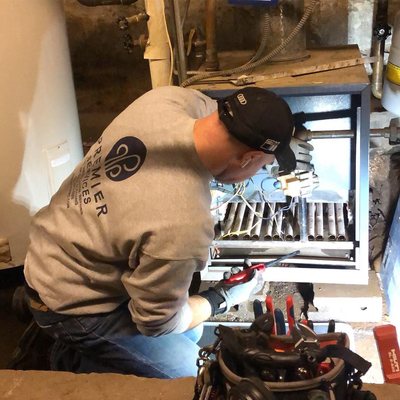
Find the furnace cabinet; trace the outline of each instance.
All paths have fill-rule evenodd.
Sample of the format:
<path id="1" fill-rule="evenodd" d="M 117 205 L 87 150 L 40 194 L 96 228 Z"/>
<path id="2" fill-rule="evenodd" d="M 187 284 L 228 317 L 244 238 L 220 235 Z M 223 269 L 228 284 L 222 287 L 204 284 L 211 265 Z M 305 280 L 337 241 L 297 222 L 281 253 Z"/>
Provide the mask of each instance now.
<path id="1" fill-rule="evenodd" d="M 273 166 L 262 170 L 242 186 L 222 185 L 217 182 L 211 183 L 213 217 L 215 222 L 215 238 L 210 249 L 207 267 L 202 273 L 202 280 L 218 280 L 231 266 L 242 266 L 246 257 L 253 263 L 266 262 L 299 249 L 301 254 L 283 265 L 265 270 L 265 278 L 269 281 L 335 283 L 346 284 L 368 284 L 369 181 L 368 177 L 370 96 L 369 81 L 363 65 L 343 69 L 323 72 L 302 77 L 266 81 L 258 86 L 271 90 L 285 98 L 293 113 L 304 113 L 306 121 L 304 127 L 313 132 L 330 132 L 327 137 L 311 139 L 310 143 L 314 146 L 313 163 L 320 182 L 311 197 L 307 198 L 308 208 L 308 241 L 300 241 L 298 233 L 296 201 L 286 197 L 273 186 Z M 328 58 L 347 59 L 360 56 L 357 47 L 350 46 L 338 49 L 320 50 L 312 54 L 308 63 Z M 232 93 L 240 88 L 228 84 L 196 88 L 217 99 Z M 258 224 L 252 210 L 264 217 Z"/>

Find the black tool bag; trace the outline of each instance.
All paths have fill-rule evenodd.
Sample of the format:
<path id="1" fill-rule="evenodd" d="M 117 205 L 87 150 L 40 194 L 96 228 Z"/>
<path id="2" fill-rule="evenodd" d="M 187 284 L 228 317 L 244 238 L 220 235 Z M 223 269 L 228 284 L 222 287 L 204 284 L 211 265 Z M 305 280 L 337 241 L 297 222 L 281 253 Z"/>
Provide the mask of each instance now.
<path id="1" fill-rule="evenodd" d="M 199 353 L 199 371 L 195 391 L 195 399 L 261 400 L 265 399 L 272 400 L 372 400 L 377 398 L 372 393 L 362 391 L 361 377 L 371 367 L 370 363 L 349 349 L 349 337 L 344 333 L 331 333 L 316 335 L 321 346 L 308 349 L 306 345 L 300 352 L 295 348 L 294 337 L 287 335 L 266 335 L 262 332 L 219 325 L 215 333 L 218 338 L 214 345 L 203 348 Z"/>

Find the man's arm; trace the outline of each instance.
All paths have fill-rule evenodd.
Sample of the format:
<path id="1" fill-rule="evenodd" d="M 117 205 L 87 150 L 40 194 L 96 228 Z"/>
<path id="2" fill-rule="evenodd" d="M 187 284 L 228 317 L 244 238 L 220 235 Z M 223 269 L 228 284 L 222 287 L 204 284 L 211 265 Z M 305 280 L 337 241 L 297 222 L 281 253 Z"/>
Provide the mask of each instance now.
<path id="1" fill-rule="evenodd" d="M 141 254 L 139 265 L 132 266 L 132 270 L 123 274 L 122 281 L 131 299 L 129 306 L 133 321 L 141 333 L 148 336 L 157 336 L 170 333 L 181 333 L 196 326 L 208 318 L 211 314 L 211 307 L 207 299 L 197 295 L 189 297 L 188 292 L 194 272 L 203 266 L 203 261 L 194 259 L 186 260 L 169 260 L 157 259 L 145 254 Z"/>
<path id="2" fill-rule="evenodd" d="M 195 327 L 206 320 L 211 316 L 211 306 L 208 300 L 203 297 L 196 295 L 194 295 L 188 298 L 188 303 L 192 312 L 192 321 L 187 329 L 191 329 Z"/>

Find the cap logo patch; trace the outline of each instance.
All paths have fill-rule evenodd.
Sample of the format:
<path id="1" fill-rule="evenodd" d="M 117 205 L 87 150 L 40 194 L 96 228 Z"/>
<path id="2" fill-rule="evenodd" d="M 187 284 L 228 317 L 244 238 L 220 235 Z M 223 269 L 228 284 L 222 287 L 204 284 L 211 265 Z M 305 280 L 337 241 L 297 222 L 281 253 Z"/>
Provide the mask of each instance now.
<path id="1" fill-rule="evenodd" d="M 240 104 L 243 105 L 247 104 L 247 101 L 243 93 L 239 93 L 237 96 L 237 98 Z"/>
<path id="2" fill-rule="evenodd" d="M 264 143 L 260 145 L 260 148 L 264 150 L 274 152 L 280 144 L 280 142 L 272 139 L 266 139 Z"/>

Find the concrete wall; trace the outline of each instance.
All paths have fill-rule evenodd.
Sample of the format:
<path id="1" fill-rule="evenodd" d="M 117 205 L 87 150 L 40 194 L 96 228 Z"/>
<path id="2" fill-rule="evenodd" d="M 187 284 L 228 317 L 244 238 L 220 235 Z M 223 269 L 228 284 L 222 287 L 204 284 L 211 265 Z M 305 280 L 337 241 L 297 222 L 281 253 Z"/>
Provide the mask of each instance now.
<path id="1" fill-rule="evenodd" d="M 147 62 L 142 57 L 142 50 L 136 47 L 131 54 L 123 49 L 123 36 L 125 32 L 119 30 L 116 21 L 119 15 L 128 16 L 144 10 L 144 1 L 140 0 L 130 6 L 84 7 L 77 0 L 64 0 L 74 74 L 83 140 L 95 140 L 104 128 L 116 115 L 138 96 L 151 88 Z M 306 33 L 308 47 L 329 46 L 357 42 L 363 53 L 368 54 L 370 50 L 374 4 L 374 0 L 347 0 L 325 1 L 321 0 L 309 21 Z M 218 50 L 247 49 L 256 49 L 261 29 L 262 9 L 253 7 L 231 7 L 226 0 L 217 0 L 218 13 L 217 22 Z M 195 26 L 199 32 L 204 32 L 203 23 L 204 19 L 203 15 L 205 0 L 190 2 L 189 14 L 185 26 L 185 32 Z M 144 22 L 129 28 L 129 32 L 134 39 L 147 30 Z M 400 9 L 400 0 L 390 0 L 389 19 L 391 22 L 396 11 Z M 305 6 L 309 5 L 312 0 L 305 0 Z M 182 7 L 185 0 L 180 0 Z"/>

